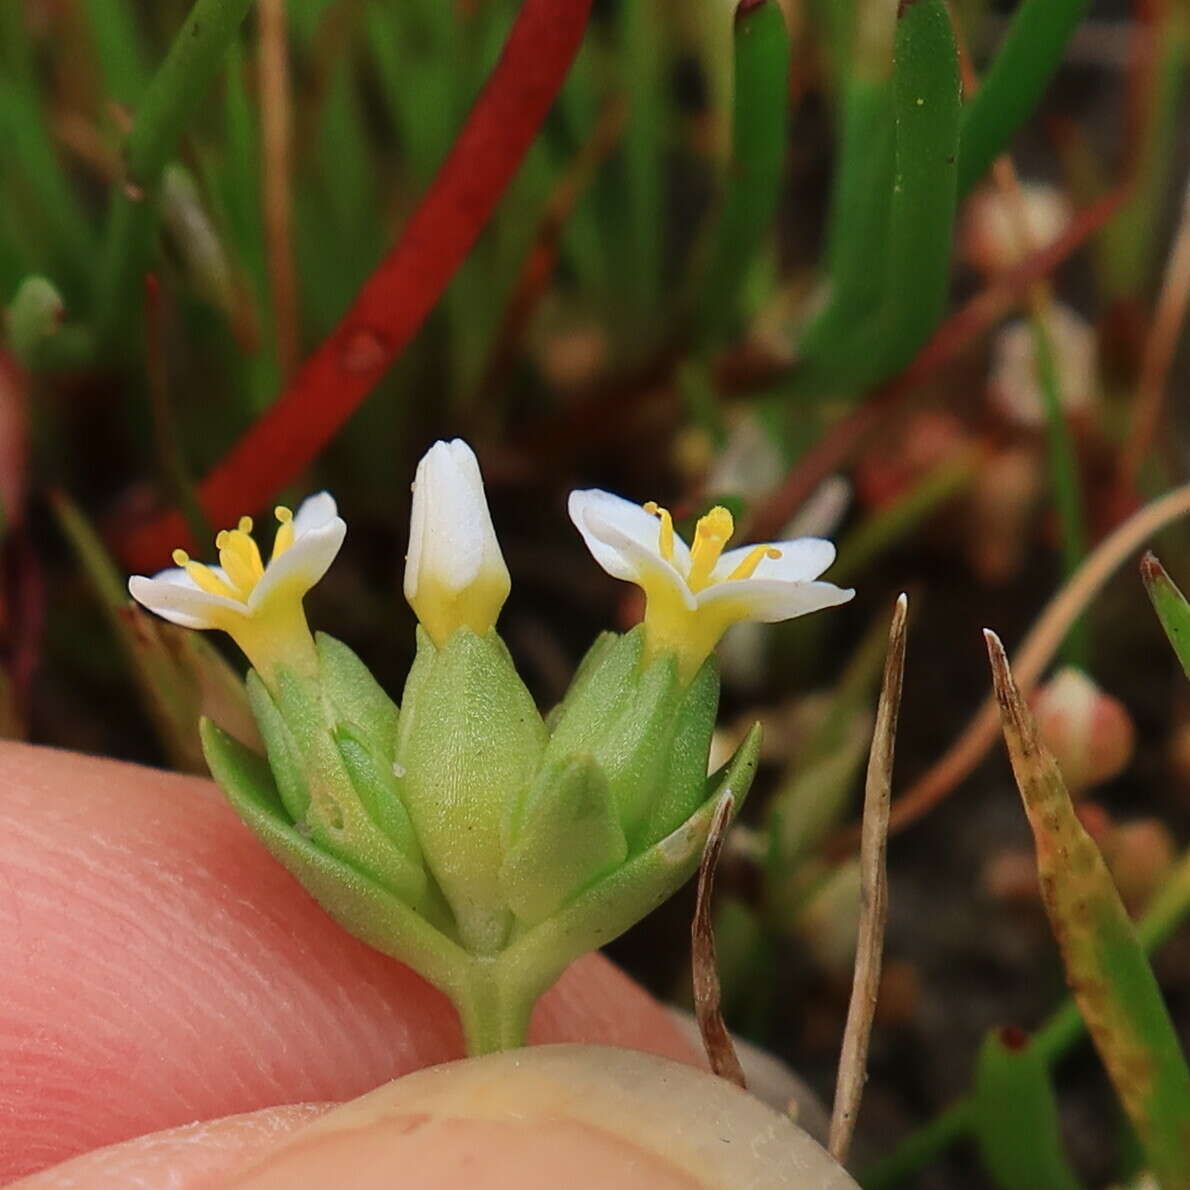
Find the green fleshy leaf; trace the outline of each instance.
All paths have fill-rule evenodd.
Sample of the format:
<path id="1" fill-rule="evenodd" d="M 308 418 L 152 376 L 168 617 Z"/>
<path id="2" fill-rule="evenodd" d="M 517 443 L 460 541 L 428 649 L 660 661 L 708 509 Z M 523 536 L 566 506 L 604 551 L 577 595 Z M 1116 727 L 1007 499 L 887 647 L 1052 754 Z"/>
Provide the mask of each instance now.
<path id="1" fill-rule="evenodd" d="M 629 850 L 605 775 L 590 756 L 577 756 L 562 764 L 545 768 L 523 805 L 522 820 L 504 859 L 499 878 L 508 902 L 519 919 L 535 925 L 554 913 L 577 893 L 626 859 Z"/>
<path id="2" fill-rule="evenodd" d="M 249 670 L 246 682 L 249 701 L 267 752 L 268 760 L 282 802 L 292 822 L 304 822 L 309 808 L 310 796 L 298 747 L 264 683 L 255 670 Z"/>
<path id="3" fill-rule="evenodd" d="M 523 971 L 525 980 L 534 979 L 544 988 L 576 957 L 609 943 L 669 898 L 696 871 L 719 799 L 729 791 L 733 794 L 737 814 L 745 799 L 758 766 L 761 732 L 757 724 L 742 744 L 707 799 L 688 820 L 671 833 L 588 888 L 558 912 L 514 941 L 500 958 L 502 966 Z"/>
<path id="4" fill-rule="evenodd" d="M 717 664 L 712 656 L 706 660 L 689 685 L 674 718 L 673 739 L 669 752 L 667 769 L 655 793 L 655 797 L 643 834 L 645 845 L 653 843 L 673 831 L 692 814 L 705 795 L 707 781 L 706 771 L 718 707 L 720 685 Z"/>
<path id="5" fill-rule="evenodd" d="M 1142 561 L 1142 574 L 1149 597 L 1186 676 L 1190 679 L 1190 605 L 1157 558 L 1150 551 Z"/>
<path id="6" fill-rule="evenodd" d="M 462 985 L 468 955 L 426 916 L 418 912 L 354 866 L 326 852 L 296 830 L 286 818 L 266 761 L 206 719 L 199 726 L 210 771 L 243 821 L 277 861 L 287 868 L 338 923 L 368 945 L 410 966 L 452 997 Z"/>
<path id="7" fill-rule="evenodd" d="M 520 803 L 536 774 L 546 739 L 544 724 L 500 637 L 493 631 L 481 636 L 461 628 L 438 650 L 423 631 L 418 632 L 418 655 L 407 683 L 401 711 L 397 762 L 404 771 L 400 788 L 429 867 L 454 912 L 464 944 L 476 953 L 489 954 L 503 946 L 513 917 L 503 904 L 499 875 L 502 858 L 502 834 L 510 806 Z"/>
<path id="8" fill-rule="evenodd" d="M 1067 1162 L 1062 1145 L 1057 1106 L 1046 1061 L 1027 1036 L 1011 1029 L 989 1033 L 980 1052 L 975 1085 L 975 1132 L 985 1170 L 1001 1190 L 1079 1190 L 1080 1184 Z"/>
<path id="9" fill-rule="evenodd" d="M 371 750 L 391 764 L 395 753 L 399 716 L 399 709 L 360 659 L 347 645 L 324 633 L 317 633 L 316 640 L 323 690 L 339 717 L 352 725 L 355 734 L 361 736 Z"/>
<path id="10" fill-rule="evenodd" d="M 551 757 L 594 752 L 596 740 L 606 729 L 606 725 L 627 699 L 627 693 L 639 671 L 643 648 L 643 629 L 639 626 L 623 636 L 607 633 L 599 638 L 585 657 L 566 696 L 553 717 L 549 753 Z"/>

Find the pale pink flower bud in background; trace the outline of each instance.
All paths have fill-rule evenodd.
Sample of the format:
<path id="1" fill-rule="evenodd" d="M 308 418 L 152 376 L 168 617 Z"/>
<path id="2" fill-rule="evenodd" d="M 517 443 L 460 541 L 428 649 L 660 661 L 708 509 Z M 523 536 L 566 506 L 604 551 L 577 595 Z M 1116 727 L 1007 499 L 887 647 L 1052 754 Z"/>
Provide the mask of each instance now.
<path id="1" fill-rule="evenodd" d="M 1033 707 L 1042 740 L 1054 755 L 1071 795 L 1075 796 L 1116 776 L 1127 766 L 1133 753 L 1135 732 L 1129 712 L 1119 701 L 1102 691 L 1092 679 L 1076 667 L 1065 667 L 1034 694 Z"/>

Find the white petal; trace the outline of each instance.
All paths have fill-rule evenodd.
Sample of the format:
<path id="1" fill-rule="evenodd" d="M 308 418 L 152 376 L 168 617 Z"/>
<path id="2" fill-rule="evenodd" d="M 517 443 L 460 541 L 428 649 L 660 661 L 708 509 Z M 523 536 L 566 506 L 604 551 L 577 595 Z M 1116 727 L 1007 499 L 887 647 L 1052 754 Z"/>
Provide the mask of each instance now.
<path id="1" fill-rule="evenodd" d="M 436 443 L 420 461 L 415 477 L 409 546 L 404 583 L 406 598 L 415 598 L 424 573 L 432 572 L 436 581 L 446 590 L 462 591 L 473 584 L 484 570 L 508 574 L 492 522 L 478 462 L 470 447 L 461 439 Z"/>
<path id="2" fill-rule="evenodd" d="M 293 523 L 295 538 L 325 525 L 337 517 L 337 506 L 333 496 L 328 492 L 324 491 L 306 498 L 298 509 L 294 517 Z"/>
<path id="3" fill-rule="evenodd" d="M 618 547 L 611 545 L 600 527 L 610 526 L 615 529 L 621 538 L 628 538 L 663 564 L 671 566 L 682 577 L 690 571 L 690 553 L 686 544 L 675 532 L 673 564 L 666 562 L 660 555 L 660 520 L 639 505 L 601 489 L 572 490 L 568 503 L 568 510 L 573 522 L 583 536 L 586 545 L 602 568 L 614 577 L 633 582 L 637 573 L 622 556 Z"/>
<path id="4" fill-rule="evenodd" d="M 774 580 L 786 582 L 805 582 L 818 578 L 834 561 L 836 554 L 834 543 L 824 539 L 810 537 L 771 543 L 773 547 L 781 551 L 781 557 L 776 559 L 765 557 L 754 572 L 755 579 Z M 724 581 L 736 568 L 750 556 L 755 547 L 748 546 L 724 552 L 711 575 L 716 583 Z"/>
<path id="5" fill-rule="evenodd" d="M 128 588 L 131 596 L 148 609 L 165 619 L 185 627 L 198 629 L 215 627 L 225 621 L 227 613 L 244 616 L 247 610 L 244 604 L 226 597 L 209 593 L 198 588 L 184 571 L 179 572 L 167 570 L 162 572 L 155 578 L 134 575 L 129 579 Z M 182 578 L 177 580 L 165 577 L 179 573 Z"/>
<path id="6" fill-rule="evenodd" d="M 789 582 L 765 579 L 747 579 L 716 584 L 699 593 L 697 598 L 699 609 L 723 602 L 738 601 L 746 610 L 744 618 L 764 622 L 779 622 L 848 602 L 854 595 L 854 589 L 842 589 L 828 582 Z"/>
<path id="7" fill-rule="evenodd" d="M 603 520 L 599 512 L 588 509 L 583 513 L 583 524 L 580 529 L 594 557 L 609 574 L 647 588 L 659 583 L 669 587 L 685 607 L 692 611 L 696 606 L 695 597 L 678 571 L 654 549 L 642 544 L 617 526 Z M 615 559 L 616 570 L 604 562 L 604 558 Z M 592 538 L 601 545 L 598 551 L 590 545 Z"/>
<path id="8" fill-rule="evenodd" d="M 269 562 L 264 574 L 249 596 L 247 605 L 249 612 L 254 612 L 279 591 L 286 588 L 288 597 L 300 598 L 323 577 L 342 546 L 346 531 L 345 521 L 335 515 L 330 521 L 296 535 L 293 544 L 278 558 Z"/>

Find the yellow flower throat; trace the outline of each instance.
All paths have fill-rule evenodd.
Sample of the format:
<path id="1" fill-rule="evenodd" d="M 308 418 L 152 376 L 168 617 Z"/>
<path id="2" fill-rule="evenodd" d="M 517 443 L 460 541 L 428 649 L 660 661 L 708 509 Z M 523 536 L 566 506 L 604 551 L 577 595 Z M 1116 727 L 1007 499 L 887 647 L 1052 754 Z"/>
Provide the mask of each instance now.
<path id="1" fill-rule="evenodd" d="M 220 531 L 215 540 L 220 562 L 226 581 L 208 566 L 192 560 L 184 550 L 176 549 L 172 556 L 175 564 L 184 570 L 199 588 L 209 593 L 245 603 L 266 571 L 258 546 L 251 535 L 253 527 L 252 517 L 241 517 L 235 529 Z M 275 537 L 270 561 L 276 561 L 293 543 L 295 535 L 292 510 L 279 505 L 274 512 L 279 523 Z"/>
<path id="2" fill-rule="evenodd" d="M 691 553 L 691 565 L 685 580 L 690 592 L 697 593 L 719 581 L 733 581 L 752 577 L 760 564 L 766 558 L 775 560 L 781 557 L 781 550 L 767 545 L 758 545 L 722 580 L 713 578 L 713 571 L 734 531 L 734 521 L 730 512 L 722 506 L 715 506 L 697 521 Z M 643 505 L 644 510 L 659 519 L 659 552 L 666 561 L 673 563 L 675 534 L 671 512 L 651 501 Z"/>

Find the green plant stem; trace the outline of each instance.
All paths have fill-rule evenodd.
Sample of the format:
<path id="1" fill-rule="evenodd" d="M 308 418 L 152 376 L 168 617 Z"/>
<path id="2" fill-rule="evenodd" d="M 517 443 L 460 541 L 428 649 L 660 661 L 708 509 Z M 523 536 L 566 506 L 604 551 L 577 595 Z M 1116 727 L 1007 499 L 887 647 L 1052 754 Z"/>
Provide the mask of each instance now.
<path id="1" fill-rule="evenodd" d="M 1183 100 L 1190 63 L 1190 10 L 1180 2 L 1162 4 L 1161 24 L 1155 33 L 1157 59 L 1147 81 L 1151 92 L 1140 105 L 1147 118 L 1139 132 L 1134 161 L 1134 189 L 1103 233 L 1099 262 L 1102 289 L 1109 301 L 1139 297 L 1153 276 L 1158 237 L 1164 234 L 1166 206 L 1170 197 L 1170 177 L 1184 126 Z"/>
<path id="2" fill-rule="evenodd" d="M 149 259 L 152 234 L 156 223 L 158 188 L 162 171 L 175 150 L 182 133 L 215 76 L 232 41 L 251 6 L 252 0 L 197 0 L 147 89 L 124 144 L 124 183 L 112 196 L 99 277 L 96 311 L 101 349 L 110 348 L 115 334 L 139 311 L 138 288 Z"/>
<path id="3" fill-rule="evenodd" d="M 892 1190 L 971 1133 L 974 1105 L 973 1096 L 967 1095 L 958 1099 L 930 1122 L 907 1137 L 891 1155 L 871 1165 L 858 1179 L 865 1190 Z M 1137 934 L 1146 952 L 1151 953 L 1164 945 L 1190 914 L 1190 851 L 1187 851 L 1137 924 Z M 1031 1043 L 1048 1064 L 1052 1065 L 1067 1054 L 1085 1035 L 1085 1024 L 1072 998 L 1068 998 L 1032 1036 Z"/>
<path id="4" fill-rule="evenodd" d="M 1023 0 L 1016 12 L 999 51 L 972 100 L 964 108 L 958 170 L 958 194 L 963 195 L 980 179 L 1035 109 L 1061 61 L 1068 40 L 1087 9 L 1088 0 Z"/>
<path id="5" fill-rule="evenodd" d="M 850 580 L 875 558 L 905 538 L 927 517 L 961 493 L 978 475 L 978 461 L 973 452 L 965 452 L 941 462 L 924 476 L 917 485 L 867 519 L 841 542 L 837 558 L 831 573 L 833 581 L 843 583 Z"/>
<path id="6" fill-rule="evenodd" d="M 473 959 L 468 965 L 461 989 L 454 997 L 463 1029 L 466 1052 L 471 1057 L 521 1047 L 526 1044 L 529 1020 L 537 996 L 524 994 L 507 982 L 498 960 Z"/>
<path id="7" fill-rule="evenodd" d="M 1086 554 L 1087 540 L 1077 457 L 1072 435 L 1061 403 L 1061 383 L 1051 337 L 1042 315 L 1035 312 L 1031 322 L 1038 379 L 1047 423 L 1047 455 L 1052 493 L 1057 513 L 1064 578 L 1069 578 L 1080 566 Z M 1066 663 L 1085 668 L 1088 662 L 1089 645 L 1085 620 L 1073 625 L 1062 646 L 1062 657 Z"/>

